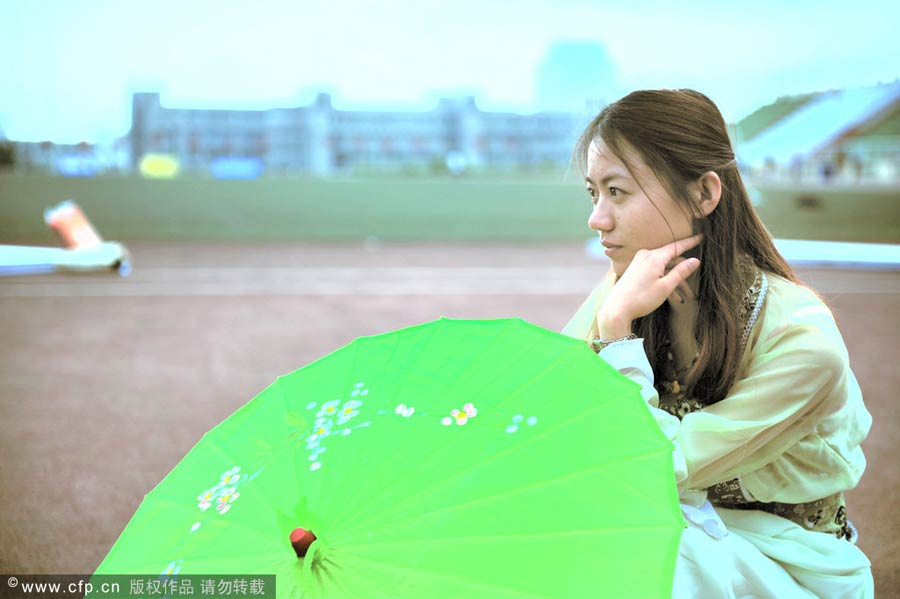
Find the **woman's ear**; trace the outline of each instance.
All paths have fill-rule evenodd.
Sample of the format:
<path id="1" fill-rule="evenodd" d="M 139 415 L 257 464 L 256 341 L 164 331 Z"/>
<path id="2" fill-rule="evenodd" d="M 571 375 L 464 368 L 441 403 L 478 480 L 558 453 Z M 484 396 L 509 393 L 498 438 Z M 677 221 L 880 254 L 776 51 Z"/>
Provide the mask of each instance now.
<path id="1" fill-rule="evenodd" d="M 699 194 L 697 198 L 697 206 L 701 214 L 705 217 L 712 213 L 718 205 L 722 191 L 722 185 L 719 176 L 713 171 L 708 171 L 701 176 L 698 181 L 698 186 Z"/>

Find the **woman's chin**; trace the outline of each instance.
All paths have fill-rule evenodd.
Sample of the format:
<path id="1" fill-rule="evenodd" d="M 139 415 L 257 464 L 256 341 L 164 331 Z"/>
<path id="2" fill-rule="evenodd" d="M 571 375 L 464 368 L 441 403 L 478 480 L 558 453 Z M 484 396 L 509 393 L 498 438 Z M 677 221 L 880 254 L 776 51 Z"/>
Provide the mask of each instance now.
<path id="1" fill-rule="evenodd" d="M 610 260 L 612 270 L 617 277 L 621 277 L 627 269 L 627 268 L 631 261 L 627 262 L 614 259 Z"/>

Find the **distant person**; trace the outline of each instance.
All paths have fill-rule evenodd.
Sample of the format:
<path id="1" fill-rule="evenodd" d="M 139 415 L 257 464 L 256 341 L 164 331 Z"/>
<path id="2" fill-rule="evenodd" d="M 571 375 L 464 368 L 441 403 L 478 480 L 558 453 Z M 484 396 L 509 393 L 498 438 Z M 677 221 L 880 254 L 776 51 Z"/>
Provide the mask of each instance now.
<path id="1" fill-rule="evenodd" d="M 777 165 L 775 161 L 771 156 L 767 156 L 764 161 L 764 170 L 766 178 L 771 179 L 776 177 L 777 171 Z"/>
<path id="2" fill-rule="evenodd" d="M 640 385 L 651 414 L 674 445 L 674 464 L 681 504 L 689 526 L 683 532 L 674 578 L 673 597 L 873 597 L 870 561 L 856 545 L 857 531 L 848 519 L 843 492 L 856 486 L 866 466 L 860 445 L 871 425 L 841 334 L 826 304 L 795 277 L 753 209 L 736 164 L 723 118 L 712 100 L 692 90 L 637 91 L 604 108 L 582 134 L 575 153 L 585 168 L 587 190 L 593 205 L 587 224 L 599 234 L 611 263 L 610 272 L 563 331 L 586 340 L 605 361 Z"/>
<path id="3" fill-rule="evenodd" d="M 847 155 L 843 150 L 839 150 L 833 155 L 834 170 L 837 175 L 842 175 L 847 167 Z"/>
<path id="4" fill-rule="evenodd" d="M 850 157 L 850 162 L 853 174 L 854 182 L 860 182 L 864 177 L 865 166 L 862 160 L 859 156 L 854 154 Z"/>
<path id="5" fill-rule="evenodd" d="M 791 159 L 789 169 L 791 175 L 791 179 L 795 182 L 799 182 L 802 180 L 804 171 L 804 164 L 803 157 L 796 153 Z"/>

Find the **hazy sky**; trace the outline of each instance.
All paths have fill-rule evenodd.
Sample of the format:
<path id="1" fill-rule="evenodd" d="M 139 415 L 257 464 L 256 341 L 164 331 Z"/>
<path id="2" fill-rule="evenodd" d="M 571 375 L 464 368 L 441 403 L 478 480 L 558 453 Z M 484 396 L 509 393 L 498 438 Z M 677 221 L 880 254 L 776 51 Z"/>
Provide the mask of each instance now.
<path id="1" fill-rule="evenodd" d="M 217 0 L 0 0 L 0 53 L 6 66 L 0 81 L 0 127 L 11 140 L 104 141 L 126 133 L 130 122 L 130 94 L 135 91 L 159 91 L 168 106 L 266 107 L 307 103 L 315 90 L 331 91 L 338 107 L 429 107 L 438 95 L 475 94 L 481 108 L 526 111 L 533 109 L 535 72 L 552 42 L 562 40 L 603 42 L 615 65 L 620 83 L 610 100 L 630 89 L 650 87 L 693 87 L 713 97 L 729 120 L 739 118 L 780 95 L 893 81 L 900 76 L 900 2 L 810 0 L 737 2 L 703 1 L 460 0 L 343 1 L 339 0 L 228 1 Z"/>

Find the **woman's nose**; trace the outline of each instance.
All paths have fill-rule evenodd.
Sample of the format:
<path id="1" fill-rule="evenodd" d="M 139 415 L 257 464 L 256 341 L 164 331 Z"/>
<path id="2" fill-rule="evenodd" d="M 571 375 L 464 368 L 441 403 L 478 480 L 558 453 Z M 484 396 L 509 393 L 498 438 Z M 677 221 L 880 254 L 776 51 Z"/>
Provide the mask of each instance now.
<path id="1" fill-rule="evenodd" d="M 594 206 L 588 220 L 588 226 L 592 229 L 598 231 L 609 231 L 613 229 L 614 225 L 612 215 L 607 205 L 607 203 L 600 199 Z"/>

